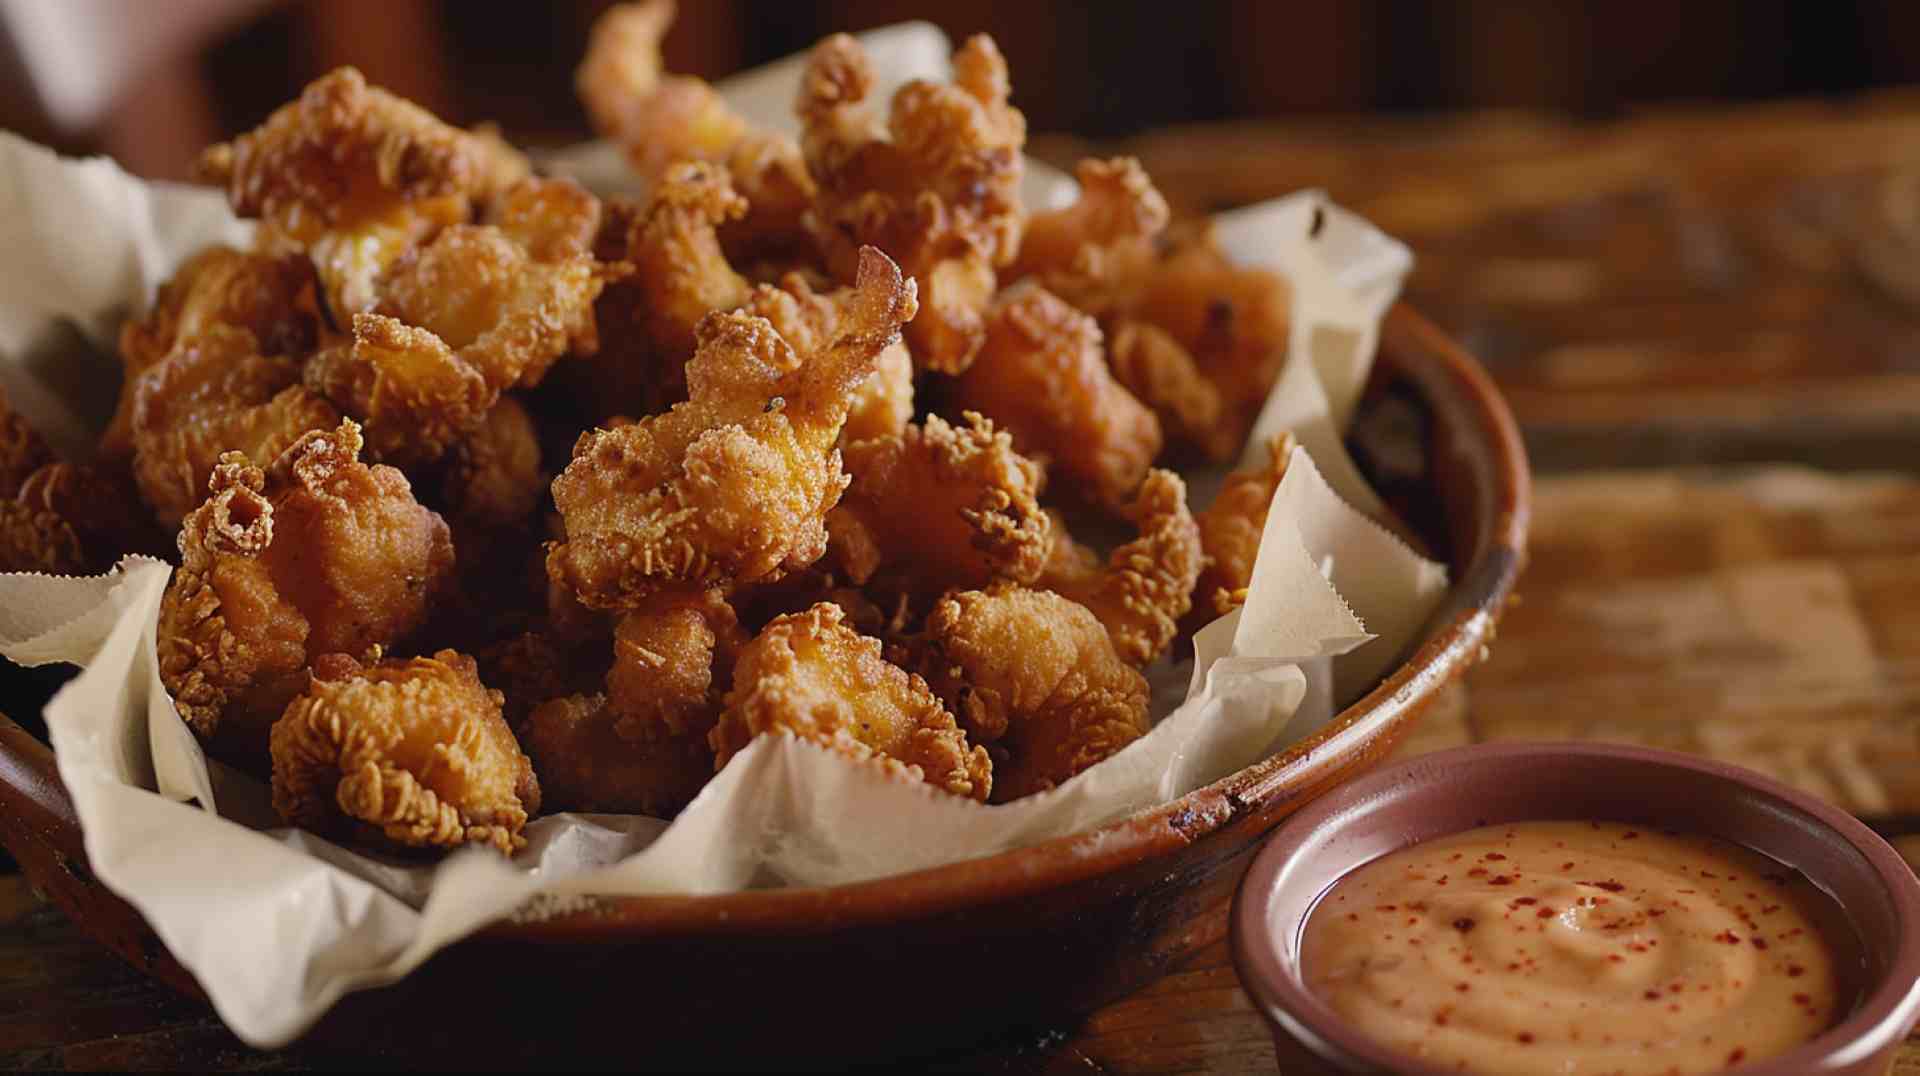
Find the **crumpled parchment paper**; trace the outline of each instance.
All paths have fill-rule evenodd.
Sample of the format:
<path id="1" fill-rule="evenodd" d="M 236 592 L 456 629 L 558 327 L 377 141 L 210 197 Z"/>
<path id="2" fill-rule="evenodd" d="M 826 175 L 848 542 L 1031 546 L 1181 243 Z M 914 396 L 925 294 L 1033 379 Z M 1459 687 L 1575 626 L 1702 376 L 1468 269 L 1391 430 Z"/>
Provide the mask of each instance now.
<path id="1" fill-rule="evenodd" d="M 1411 263 L 1405 248 L 1312 191 L 1224 216 L 1219 236 L 1234 257 L 1282 270 L 1297 289 L 1289 361 L 1248 451 L 1268 433 L 1291 429 L 1300 441 L 1270 515 L 1246 607 L 1197 634 L 1193 657 L 1152 668 L 1157 724 L 1147 736 L 1058 789 L 1007 805 L 985 806 L 904 782 L 792 738 L 763 737 L 737 756 L 675 820 L 557 814 L 530 824 L 528 849 L 512 860 L 471 850 L 427 866 L 383 858 L 279 826 L 260 782 L 207 760 L 167 699 L 155 666 L 155 620 L 171 567 L 135 556 L 99 578 L 0 575 L 0 652 L 20 663 L 72 662 L 84 668 L 45 711 L 60 771 L 79 812 L 93 873 L 140 910 L 242 1039 L 269 1048 L 296 1038 L 345 992 L 396 980 L 439 949 L 505 915 L 537 915 L 592 896 L 713 893 L 767 885 L 832 885 L 922 869 L 1087 830 L 1203 786 L 1316 729 L 1407 651 L 1447 588 L 1444 568 L 1422 559 L 1368 517 L 1382 510 L 1340 442 L 1371 361 L 1379 321 Z M 85 453 L 111 405 L 113 329 L 190 253 L 211 242 L 245 243 L 249 232 L 215 192 L 136 181 L 107 161 L 73 161 L 0 133 L 0 240 L 12 263 L 0 283 L 0 378 L 22 412 L 67 452 Z M 867 34 L 884 87 L 914 77 L 947 78 L 947 41 L 924 23 Z M 785 128 L 802 59 L 791 58 L 721 84 L 731 101 L 751 118 Z M 604 190 L 625 177 L 617 151 L 601 144 L 558 156 L 554 165 Z M 1037 208 L 1070 202 L 1075 185 L 1060 172 L 1031 161 L 1026 195 Z M 1217 487 L 1219 473 L 1193 476 L 1196 491 Z"/>

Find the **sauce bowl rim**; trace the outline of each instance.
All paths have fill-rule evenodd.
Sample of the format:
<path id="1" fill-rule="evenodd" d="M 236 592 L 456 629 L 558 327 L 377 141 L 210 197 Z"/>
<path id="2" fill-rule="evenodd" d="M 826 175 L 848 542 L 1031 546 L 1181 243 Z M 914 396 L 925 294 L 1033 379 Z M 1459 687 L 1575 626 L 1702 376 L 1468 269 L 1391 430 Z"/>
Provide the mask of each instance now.
<path id="1" fill-rule="evenodd" d="M 1920 877 L 1885 839 L 1848 812 L 1754 770 L 1700 756 L 1622 744 L 1547 741 L 1474 744 L 1410 758 L 1365 774 L 1317 799 L 1277 827 L 1253 861 L 1236 892 L 1229 918 L 1231 955 L 1242 986 L 1273 1032 L 1286 1035 L 1321 1060 L 1350 1072 L 1394 1072 L 1412 1076 L 1441 1076 L 1444 1071 L 1393 1052 L 1358 1030 L 1305 987 L 1276 935 L 1299 930 L 1317 902 L 1279 919 L 1270 916 L 1269 894 L 1280 884 L 1296 853 L 1332 832 L 1370 817 L 1363 804 L 1447 795 L 1441 774 L 1528 759 L 1594 759 L 1685 771 L 1713 781 L 1739 785 L 1784 804 L 1836 834 L 1864 859 L 1892 906 L 1898 933 L 1893 938 L 1867 937 L 1852 913 L 1847 917 L 1867 947 L 1891 942 L 1886 973 L 1870 981 L 1850 1016 L 1795 1049 L 1736 1070 L 1751 1076 L 1777 1076 L 1842 1071 L 1890 1049 L 1908 1034 L 1920 1014 Z M 1342 876 L 1378 856 L 1367 856 L 1344 866 Z"/>

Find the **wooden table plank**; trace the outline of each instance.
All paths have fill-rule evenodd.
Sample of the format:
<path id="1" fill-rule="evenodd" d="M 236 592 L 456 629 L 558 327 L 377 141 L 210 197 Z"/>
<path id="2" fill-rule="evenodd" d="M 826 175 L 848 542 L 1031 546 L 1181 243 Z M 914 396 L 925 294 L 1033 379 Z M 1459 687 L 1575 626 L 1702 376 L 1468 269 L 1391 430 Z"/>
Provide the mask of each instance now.
<path id="1" fill-rule="evenodd" d="M 1850 468 L 1908 464 L 1920 416 L 1920 160 L 1910 136 L 1920 132 L 1920 93 L 1899 91 L 1842 102 L 1665 111 L 1605 125 L 1508 114 L 1215 124 L 1157 131 L 1135 139 L 1094 144 L 1068 138 L 1036 139 L 1037 154 L 1066 166 L 1083 154 L 1135 153 L 1178 209 L 1198 214 L 1318 186 L 1409 244 L 1418 256 L 1406 297 L 1457 335 L 1501 381 L 1542 470 L 1791 459 Z"/>
<path id="2" fill-rule="evenodd" d="M 1692 475 L 1589 474 L 1542 483 L 1537 493 L 1534 561 L 1522 583 L 1523 602 L 1509 613 L 1492 661 L 1473 676 L 1475 727 L 1488 739 L 1553 738 L 1638 742 L 1713 755 L 1770 773 L 1869 817 L 1920 817 L 1920 601 L 1920 481 L 1892 476 L 1829 476 L 1799 468 Z"/>

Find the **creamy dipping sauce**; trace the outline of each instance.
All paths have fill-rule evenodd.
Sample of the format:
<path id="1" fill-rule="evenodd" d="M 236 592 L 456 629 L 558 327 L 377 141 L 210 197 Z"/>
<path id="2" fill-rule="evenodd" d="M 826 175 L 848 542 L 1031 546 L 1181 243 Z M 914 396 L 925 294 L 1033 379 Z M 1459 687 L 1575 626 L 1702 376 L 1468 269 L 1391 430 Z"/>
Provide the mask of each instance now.
<path id="1" fill-rule="evenodd" d="M 1433 1066 L 1471 1073 L 1683 1074 L 1717 1071 L 1779 1055 L 1817 1036 L 1842 1018 L 1853 1001 L 1843 942 L 1851 933 L 1833 901 L 1795 871 L 1753 851 L 1724 841 L 1615 823 L 1529 822 L 1481 828 L 1399 850 L 1344 876 L 1321 897 L 1303 927 L 1301 964 L 1307 987 L 1365 1035 Z"/>

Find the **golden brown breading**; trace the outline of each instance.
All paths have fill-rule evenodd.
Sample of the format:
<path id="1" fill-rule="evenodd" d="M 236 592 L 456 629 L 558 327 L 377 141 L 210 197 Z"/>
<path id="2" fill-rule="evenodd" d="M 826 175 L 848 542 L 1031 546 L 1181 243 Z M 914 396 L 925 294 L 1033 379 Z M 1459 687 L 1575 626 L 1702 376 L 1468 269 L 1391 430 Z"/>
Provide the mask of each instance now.
<path id="1" fill-rule="evenodd" d="M 37 514 L 49 513 L 64 522 L 82 551 L 82 565 L 86 571 L 104 571 L 128 553 L 162 555 L 172 543 L 144 508 L 130 474 L 103 463 L 83 464 L 58 461 L 42 466 L 26 478 L 15 499 Z"/>
<path id="2" fill-rule="evenodd" d="M 1221 463 L 1234 457 L 1245 435 L 1234 421 L 1228 421 L 1219 389 L 1201 373 L 1191 354 L 1166 331 L 1150 323 L 1122 318 L 1112 328 L 1108 353 L 1109 365 L 1115 380 L 1155 413 L 1168 439 L 1196 447 L 1207 459 Z"/>
<path id="3" fill-rule="evenodd" d="M 221 456 L 209 485 L 211 497 L 187 517 L 178 540 L 182 561 L 161 603 L 157 644 L 161 676 L 183 718 L 204 739 L 219 734 L 235 745 L 263 738 L 268 724 L 302 687 L 302 669 L 322 653 L 362 654 L 404 641 L 425 619 L 433 600 L 450 584 L 454 563 L 449 531 L 439 516 L 415 503 L 407 480 L 397 469 L 357 462 L 362 438 L 350 419 L 336 429 L 303 435 L 264 471 L 235 451 Z"/>
<path id="4" fill-rule="evenodd" d="M 1107 631 L 1088 609 L 1056 594 L 1002 583 L 984 591 L 957 592 L 940 601 L 928 618 L 921 650 L 922 670 L 975 742 L 991 745 L 996 776 L 994 801 L 1005 802 L 1054 787 L 1115 753 L 1147 732 L 1149 693 L 1145 677 L 1116 653 Z"/>
<path id="5" fill-rule="evenodd" d="M 438 515 L 418 504 L 404 475 L 395 468 L 358 462 L 362 443 L 356 424 L 345 420 L 337 430 L 310 432 L 282 455 L 266 472 L 277 536 L 265 554 L 285 589 L 309 618 L 313 653 L 364 653 L 371 647 L 400 641 L 422 621 L 436 592 L 450 575 L 455 560 L 446 525 Z"/>
<path id="6" fill-rule="evenodd" d="M 314 660 L 310 687 L 289 705 L 271 731 L 274 807 L 287 822 L 326 834 L 372 827 L 392 844 L 408 848 L 449 849 L 469 844 L 482 845 L 508 855 L 526 845 L 521 830 L 540 807 L 540 789 L 532 767 L 501 715 L 501 695 L 480 682 L 473 658 L 445 649 L 429 657 L 383 661 L 367 668 L 346 654 L 325 655 Z"/>
<path id="7" fill-rule="evenodd" d="M 351 339 L 337 340 L 320 349 L 302 368 L 304 385 L 362 423 L 370 452 L 379 460 L 406 468 L 435 462 L 482 420 L 497 394 L 474 366 L 458 356 L 434 333 L 379 314 L 355 314 Z"/>
<path id="8" fill-rule="evenodd" d="M 342 67 L 308 85 L 297 100 L 277 110 L 259 128 L 206 150 L 199 163 L 203 177 L 224 187 L 237 215 L 262 219 L 265 244 L 303 249 L 312 257 L 336 317 L 343 318 L 374 306 L 376 281 L 394 260 L 441 228 L 470 219 L 473 199 L 485 196 L 499 176 L 497 146 L 445 124 L 415 105 L 369 85 L 357 70 Z"/>
<path id="9" fill-rule="evenodd" d="M 568 592 L 545 578 L 543 558 L 539 558 L 536 576 L 545 587 L 545 609 L 529 619 L 517 633 L 512 631 L 481 648 L 478 657 L 484 678 L 505 693 L 504 713 L 515 731 L 523 734 L 528 716 L 540 704 L 565 695 L 584 694 L 601 690 L 612 659 L 612 616 L 580 606 Z"/>
<path id="10" fill-rule="evenodd" d="M 643 114 L 651 110 L 648 95 L 660 86 L 665 71 L 660 45 L 677 12 L 673 0 L 655 0 L 651 2 L 614 4 L 598 17 L 590 30 L 586 51 L 574 74 L 576 93 L 598 133 L 615 138 L 630 126 L 646 122 Z M 699 142 L 707 132 L 697 128 L 684 136 Z"/>
<path id="11" fill-rule="evenodd" d="M 974 35 L 954 55 L 955 83 L 909 82 L 893 96 L 884 133 L 864 107 L 875 80 L 869 58 L 853 38 L 841 33 L 822 40 L 813 51 L 797 104 L 804 126 L 802 149 L 820 189 L 810 222 L 835 274 L 847 277 L 860 245 L 872 243 L 896 258 L 919 285 L 923 309 L 906 331 L 914 360 L 924 368 L 953 374 L 967 368 L 985 337 L 981 316 L 996 286 L 995 270 L 1015 257 L 1024 217 L 1018 190 L 1023 170 L 1024 117 L 1007 103 L 1009 88 L 1005 61 L 989 36 Z"/>
<path id="12" fill-rule="evenodd" d="M 133 474 L 143 496 L 163 526 L 173 527 L 206 496 L 208 478 L 224 452 L 238 451 L 256 465 L 265 466 L 308 431 L 335 427 L 341 416 L 329 402 L 300 384 L 301 366 L 287 358 L 262 356 L 253 333 L 225 325 L 214 325 L 180 342 L 166 359 L 138 375 L 132 387 Z"/>
<path id="13" fill-rule="evenodd" d="M 1168 206 L 1136 158 L 1120 157 L 1108 160 L 1082 159 L 1075 168 L 1081 191 L 1074 205 L 1030 217 L 1015 263 L 1004 275 L 1011 281 L 1033 275 L 1042 286 L 1099 319 L 1128 304 L 1157 260 L 1155 241 L 1169 220 Z"/>
<path id="14" fill-rule="evenodd" d="M 1237 603 L 1231 595 L 1248 587 L 1274 495 L 1284 477 L 1295 442 L 1291 434 L 1279 434 L 1269 440 L 1266 462 L 1231 472 L 1211 504 L 1196 519 L 1207 563 L 1196 583 L 1194 627 L 1230 611 Z"/>
<path id="15" fill-rule="evenodd" d="M 0 498 L 13 497 L 32 473 L 55 460 L 55 455 L 37 430 L 12 408 L 10 400 L 4 391 L 0 391 Z"/>
<path id="16" fill-rule="evenodd" d="M 904 342 L 898 342 L 884 350 L 877 359 L 875 371 L 856 390 L 841 437 L 842 446 L 862 440 L 898 435 L 906 429 L 915 411 L 913 366 L 910 353 Z"/>
<path id="17" fill-rule="evenodd" d="M 312 264 L 302 254 L 270 255 L 239 251 L 216 244 L 190 257 L 158 291 L 154 303 L 142 317 L 125 322 L 120 333 L 120 354 L 130 376 L 164 359 L 178 341 L 221 323 L 253 332 L 264 354 L 300 357 L 312 352 L 321 326 L 313 289 L 317 281 Z"/>
<path id="18" fill-rule="evenodd" d="M 691 398 L 667 412 L 619 429 L 589 431 L 577 443 L 572 460 L 551 488 L 565 522 L 566 540 L 552 546 L 548 572 L 591 607 L 625 608 L 655 591 L 674 587 L 754 583 L 812 563 L 825 551 L 824 518 L 847 484 L 835 446 L 854 391 L 915 309 L 914 287 L 884 255 L 869 249 L 856 287 L 836 295 L 836 330 L 818 351 L 798 352 L 765 319 L 747 314 L 711 314 L 701 323 L 699 347 L 687 367 Z"/>
<path id="19" fill-rule="evenodd" d="M 1056 526 L 1054 553 L 1036 584 L 1088 607 L 1106 628 L 1120 657 L 1144 668 L 1161 655 L 1176 634 L 1179 620 L 1187 614 L 1204 559 L 1199 529 L 1187 506 L 1184 481 L 1168 470 L 1152 469 L 1124 515 L 1136 525 L 1140 536 L 1116 548 L 1103 566 L 1094 553 L 1077 544 L 1062 526 Z"/>
<path id="20" fill-rule="evenodd" d="M 975 363 L 954 382 L 951 404 L 990 415 L 1010 433 L 1019 452 L 1041 459 L 1062 492 L 1114 509 L 1126 504 L 1163 445 L 1157 418 L 1113 379 L 1103 355 L 1101 333 L 1094 320 L 1032 282 L 1022 282 L 1004 291 L 989 310 L 986 341 Z"/>
<path id="21" fill-rule="evenodd" d="M 483 177 L 477 187 L 486 201 L 495 206 L 507 191 L 533 174 L 533 164 L 527 156 L 507 142 L 496 123 L 482 121 L 467 132 L 479 153 Z"/>
<path id="22" fill-rule="evenodd" d="M 517 734 L 526 737 L 526 723 L 531 713 L 541 704 L 561 696 L 592 691 L 604 676 L 606 661 L 605 644 L 593 648 L 567 644 L 552 633 L 534 627 L 484 646 L 476 656 L 484 681 L 497 685 L 504 695 L 503 715 Z M 544 782 L 550 806 L 561 802 L 550 783 Z M 531 740 L 523 743 L 538 767 L 538 752 Z"/>
<path id="23" fill-rule="evenodd" d="M 38 572 L 66 575 L 82 574 L 90 569 L 89 560 L 73 527 L 58 514 L 14 500 L 0 500 L 0 572 Z"/>
<path id="24" fill-rule="evenodd" d="M 752 286 L 732 268 L 720 246 L 717 225 L 744 213 L 746 202 L 734 192 L 723 169 L 701 162 L 682 162 L 667 169 L 653 191 L 646 209 L 630 230 L 624 257 L 636 267 L 635 282 L 644 328 L 651 341 L 659 377 L 671 386 L 664 394 L 670 404 L 683 398 L 684 365 L 694 352 L 696 327 L 710 311 L 731 311 L 746 302 Z"/>
<path id="25" fill-rule="evenodd" d="M 525 177 L 506 188 L 487 205 L 487 221 L 524 248 L 535 262 L 558 263 L 592 253 L 604 217 L 601 201 L 572 179 L 561 177 Z"/>
<path id="26" fill-rule="evenodd" d="M 407 468 L 432 463 L 481 425 L 504 390 L 537 385 L 563 355 L 590 355 L 599 347 L 594 305 L 607 281 L 625 272 L 625 266 L 602 265 L 588 252 L 601 220 L 598 201 L 570 182 L 527 179 L 502 194 L 500 227 L 455 225 L 398 260 L 382 282 L 379 314 L 354 314 L 352 340 L 334 340 L 305 366 L 305 383 L 364 424 L 375 457 Z"/>
<path id="27" fill-rule="evenodd" d="M 399 258 L 381 283 L 379 312 L 434 333 L 463 360 L 478 370 L 492 392 L 537 385 L 554 362 L 569 354 L 590 355 L 599 347 L 593 305 L 613 270 L 585 253 L 542 262 L 505 232 L 492 226 L 457 225 L 444 229 L 434 239 Z"/>
<path id="28" fill-rule="evenodd" d="M 524 730 L 524 742 L 536 763 L 549 809 L 645 814 L 660 817 L 672 815 L 691 801 L 713 776 L 713 753 L 703 735 L 673 736 L 632 742 L 617 731 L 620 715 L 610 707 L 604 694 L 574 694 L 553 698 L 533 710 Z"/>
<path id="29" fill-rule="evenodd" d="M 1223 425 L 1232 431 L 1235 447 L 1243 442 L 1285 362 L 1291 319 L 1291 289 L 1284 278 L 1268 270 L 1235 266 L 1209 240 L 1187 245 L 1163 261 L 1150 275 L 1127 315 L 1159 326 L 1190 354 L 1200 373 L 1216 386 L 1223 404 Z"/>
<path id="30" fill-rule="evenodd" d="M 675 162 L 702 161 L 724 166 L 747 203 L 744 213 L 721 229 L 728 253 L 743 259 L 811 246 L 802 222 L 815 194 L 815 186 L 792 138 L 754 127 L 734 112 L 708 84 L 698 78 L 665 74 L 659 44 L 674 16 L 676 6 L 668 0 L 653 0 L 611 7 L 594 23 L 585 57 L 576 72 L 576 89 L 599 133 L 621 144 L 634 168 L 646 184 L 653 185 Z"/>
<path id="31" fill-rule="evenodd" d="M 992 765 L 984 748 L 969 745 L 965 734 L 922 679 L 884 660 L 879 640 L 865 637 L 846 627 L 840 606 L 821 602 L 807 611 L 776 618 L 744 649 L 735 668 L 734 685 L 711 739 L 720 767 L 762 733 L 787 732 L 855 759 L 882 762 L 892 774 L 925 782 L 959 796 L 985 800 L 993 785 Z"/>
<path id="32" fill-rule="evenodd" d="M 530 414 L 516 397 L 502 395 L 477 426 L 452 446 L 439 482 L 439 501 L 451 521 L 486 528 L 529 525 L 547 492 L 548 476 L 543 468 L 538 432 Z"/>
<path id="33" fill-rule="evenodd" d="M 528 720 L 528 744 L 554 806 L 579 810 L 668 814 L 685 805 L 716 769 L 707 740 L 732 677 L 735 659 L 747 639 L 720 590 L 664 591 L 620 616 L 612 636 L 612 664 L 605 675 L 605 694 L 559 696 L 541 705 Z"/>
<path id="34" fill-rule="evenodd" d="M 747 641 L 735 614 L 721 590 L 664 591 L 621 615 L 614 628 L 612 665 L 606 677 L 607 700 L 617 716 L 617 730 L 624 739 L 639 741 L 694 735 L 703 737 L 717 719 L 720 701 L 730 683 L 737 655 Z"/>
<path id="35" fill-rule="evenodd" d="M 313 265 L 303 254 L 270 255 L 242 252 L 216 245 L 193 256 L 159 287 L 154 303 L 141 318 L 127 320 L 119 333 L 123 380 L 118 409 L 101 439 L 101 452 L 113 458 L 132 455 L 132 415 L 137 377 L 164 359 L 182 341 L 219 324 L 250 331 L 262 354 L 300 359 L 312 353 L 322 332 Z"/>
<path id="36" fill-rule="evenodd" d="M 240 453 L 228 453 L 215 469 L 210 485 L 212 496 L 188 516 L 178 538 L 182 562 L 170 581 L 160 607 L 156 641 L 160 675 L 182 719 L 205 741 L 220 733 L 240 751 L 258 746 L 288 701 L 301 690 L 311 626 L 305 615 L 281 592 L 265 553 L 276 538 L 272 504 L 265 494 L 265 476 Z M 244 726 L 244 734 L 233 734 L 235 726 Z"/>
<path id="37" fill-rule="evenodd" d="M 56 459 L 50 447 L 0 391 L 0 534 L 0 571 L 30 571 L 70 574 L 104 570 L 126 553 L 158 553 L 161 545 L 158 533 L 143 508 L 129 476 L 107 463 L 78 465 Z"/>
<path id="38" fill-rule="evenodd" d="M 1049 518 L 1036 501 L 1043 478 L 1039 466 L 1013 450 L 1011 439 L 978 413 L 967 412 L 963 429 L 930 414 L 922 425 L 909 426 L 899 435 L 854 443 L 845 448 L 845 464 L 854 481 L 827 520 L 832 560 L 851 582 L 885 593 L 931 597 L 952 588 L 978 588 L 1000 579 L 1031 583 L 1040 575 L 1053 540 Z"/>
<path id="39" fill-rule="evenodd" d="M 741 308 L 742 312 L 767 318 L 776 330 L 797 352 L 810 353 L 827 347 L 839 329 L 839 319 L 847 301 L 848 289 L 819 290 L 827 283 L 806 272 L 791 272 L 780 275 L 776 286 L 762 285 L 754 287 Z M 856 388 L 840 440 L 843 446 L 861 438 L 857 431 L 871 437 L 895 433 L 905 428 L 913 413 L 913 370 L 911 357 L 904 342 L 897 340 L 878 355 L 874 371 Z"/>

